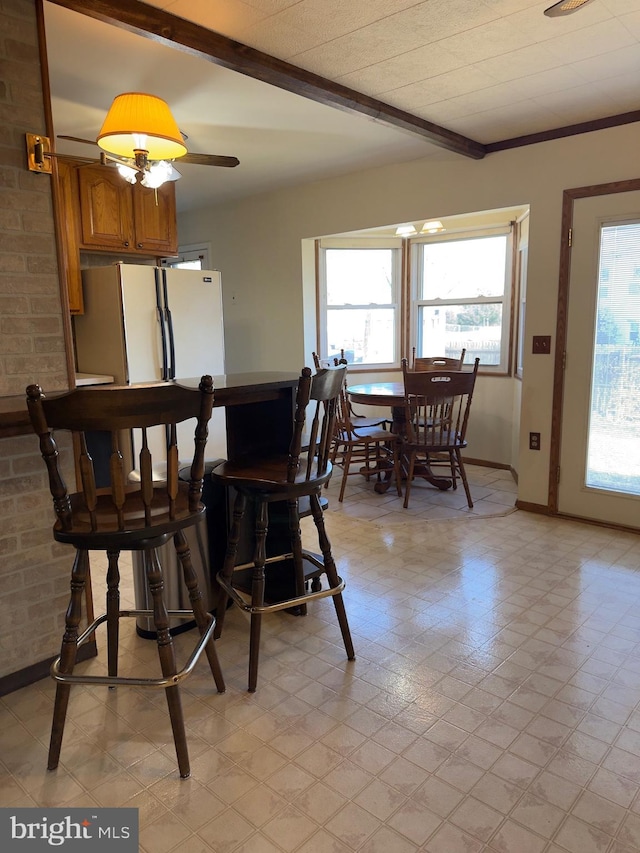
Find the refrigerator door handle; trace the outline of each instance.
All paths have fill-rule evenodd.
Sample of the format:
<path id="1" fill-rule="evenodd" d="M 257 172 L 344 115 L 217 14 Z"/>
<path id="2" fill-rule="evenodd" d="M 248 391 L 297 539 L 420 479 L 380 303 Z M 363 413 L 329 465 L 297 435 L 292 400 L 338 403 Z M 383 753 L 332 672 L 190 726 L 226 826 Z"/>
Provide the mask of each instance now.
<path id="1" fill-rule="evenodd" d="M 163 381 L 169 380 L 168 352 L 167 347 L 167 330 L 165 324 L 165 320 L 164 311 L 162 305 L 159 270 L 155 268 L 156 308 L 157 316 L 160 332 L 162 352 L 162 358 L 161 377 Z"/>
<path id="2" fill-rule="evenodd" d="M 175 380 L 176 376 L 175 351 L 172 316 L 169 307 L 164 307 L 167 326 L 169 334 L 169 374 L 168 379 Z"/>
<path id="3" fill-rule="evenodd" d="M 168 347 L 169 353 L 168 380 L 175 380 L 176 376 L 176 367 L 175 348 L 173 324 L 171 313 L 168 302 L 167 270 L 163 267 L 160 271 L 162 276 L 162 282 L 164 302 L 164 312 L 168 334 Z"/>

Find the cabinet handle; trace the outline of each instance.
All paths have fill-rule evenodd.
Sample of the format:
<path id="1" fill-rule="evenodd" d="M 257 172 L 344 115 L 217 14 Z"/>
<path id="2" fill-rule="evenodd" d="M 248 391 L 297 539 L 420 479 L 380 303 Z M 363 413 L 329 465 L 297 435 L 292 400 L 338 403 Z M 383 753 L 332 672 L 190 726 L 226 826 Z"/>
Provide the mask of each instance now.
<path id="1" fill-rule="evenodd" d="M 137 248 L 143 248 L 143 245 L 140 241 L 137 245 Z"/>
<path id="2" fill-rule="evenodd" d="M 124 247 L 129 247 L 129 241 L 124 241 Z"/>

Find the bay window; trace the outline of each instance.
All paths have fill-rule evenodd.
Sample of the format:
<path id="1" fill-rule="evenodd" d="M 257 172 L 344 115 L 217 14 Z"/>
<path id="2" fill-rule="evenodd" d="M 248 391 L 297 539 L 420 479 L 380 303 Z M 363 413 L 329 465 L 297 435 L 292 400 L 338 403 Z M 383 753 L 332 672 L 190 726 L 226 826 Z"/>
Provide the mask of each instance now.
<path id="1" fill-rule="evenodd" d="M 417 357 L 442 356 L 456 358 L 466 349 L 465 364 L 471 364 L 479 357 L 481 372 L 508 373 L 510 365 L 512 314 L 512 293 L 518 264 L 514 256 L 517 225 L 511 221 L 500 225 L 405 237 L 354 235 L 317 240 L 318 324 L 318 351 L 323 359 L 330 359 L 344 351 L 347 361 L 357 367 L 381 370 L 399 368 L 403 356 L 410 361 L 412 348 Z M 518 259 L 522 281 L 517 322 L 524 314 L 526 251 Z M 527 246 L 524 231 L 517 249 Z"/>

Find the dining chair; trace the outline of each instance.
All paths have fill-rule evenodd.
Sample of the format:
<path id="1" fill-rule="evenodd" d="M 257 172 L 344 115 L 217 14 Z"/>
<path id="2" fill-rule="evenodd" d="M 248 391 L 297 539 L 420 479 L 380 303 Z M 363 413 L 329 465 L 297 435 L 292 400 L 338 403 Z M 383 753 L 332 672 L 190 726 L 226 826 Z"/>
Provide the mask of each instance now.
<path id="1" fill-rule="evenodd" d="M 309 367 L 303 368 L 298 383 L 291 441 L 288 453 L 274 455 L 250 454 L 233 461 L 226 461 L 211 472 L 214 482 L 235 490 L 236 494 L 223 566 L 216 576 L 218 585 L 216 638 L 221 635 L 229 598 L 250 617 L 250 634 L 248 691 L 255 692 L 257 685 L 262 617 L 284 609 L 305 615 L 307 603 L 328 596 L 332 597 L 347 656 L 352 661 L 355 655 L 342 594 L 345 584 L 338 574 L 325 526 L 320 496 L 322 488 L 332 475 L 330 451 L 339 399 L 343 388 L 346 367 L 319 369 L 314 375 Z M 267 556 L 270 512 L 281 513 L 286 508 L 290 538 L 288 551 Z M 245 516 L 249 507 L 254 520 L 254 556 L 252 561 L 235 565 Z M 303 548 L 300 526 L 300 506 L 303 502 L 314 519 L 321 556 Z M 290 589 L 283 598 L 269 595 L 270 580 L 275 574 L 277 587 Z M 327 589 L 320 588 L 323 575 L 328 583 Z"/>
<path id="2" fill-rule="evenodd" d="M 379 426 L 361 426 L 359 421 L 352 420 L 350 403 L 346 383 L 341 390 L 337 413 L 334 437 L 331 456 L 332 462 L 342 467 L 342 475 L 338 501 L 343 502 L 348 477 L 355 474 L 362 475 L 369 481 L 374 475 L 379 483 L 383 475 L 387 477 L 393 474 L 398 495 L 402 495 L 400 483 L 400 469 L 398 463 L 396 435 Z M 353 464 L 358 464 L 357 470 L 350 470 Z"/>
<path id="3" fill-rule="evenodd" d="M 83 387 L 47 398 L 38 384 L 27 387 L 27 407 L 47 470 L 56 518 L 52 538 L 75 549 L 70 596 L 60 654 L 51 666 L 51 675 L 57 683 L 48 760 L 50 771 L 58 767 L 71 686 L 76 684 L 116 686 L 127 685 L 165 690 L 180 776 L 186 778 L 191 774 L 179 685 L 191 672 L 204 649 L 218 692 L 224 692 L 225 685 L 214 645 L 215 618 L 206 611 L 184 530 L 200 522 L 206 511 L 201 501 L 204 470 L 204 453 L 214 396 L 212 377 L 203 376 L 197 389 L 177 385 Z M 120 628 L 121 617 L 150 617 L 156 634 L 161 676 L 118 676 Z M 122 551 L 140 552 L 152 603 L 152 610 L 120 610 L 119 556 Z M 106 611 L 81 631 L 83 593 L 89 578 L 89 551 L 106 550 L 108 561 L 106 580 Z M 172 539 L 189 596 L 190 610 L 168 610 L 164 590 L 163 570 L 158 557 L 158 549 Z M 107 674 L 74 674 L 79 646 L 93 637 L 96 629 L 105 622 L 107 638 Z M 81 490 L 70 493 L 61 472 L 54 431 L 71 430 L 78 450 L 76 463 Z M 188 616 L 195 620 L 199 636 L 186 663 L 179 670 L 168 619 Z M 97 487 L 93 461 L 87 449 L 87 432 L 106 431 L 109 444 L 109 485 Z M 177 423 L 196 418 L 193 453 L 188 482 L 178 479 Z M 153 478 L 154 461 L 147 442 L 147 429 L 160 425 L 166 429 L 166 479 L 162 481 Z M 140 431 L 139 482 L 128 484 L 123 452 L 133 429 Z"/>
<path id="4" fill-rule="evenodd" d="M 365 427 L 379 427 L 385 430 L 390 421 L 385 415 L 367 416 L 363 415 L 354 411 L 352 404 L 347 393 L 346 400 L 349 417 L 354 427 L 359 430 Z M 350 365 L 346 358 L 344 348 L 340 352 L 340 357 L 334 357 L 334 366 L 342 365 Z M 347 386 L 347 374 L 345 374 L 345 390 Z"/>
<path id="5" fill-rule="evenodd" d="M 455 358 L 443 356 L 420 357 L 416 357 L 416 348 L 412 347 L 412 358 L 411 369 L 419 371 L 434 370 L 462 370 L 466 353 L 466 348 L 462 349 L 459 358 Z"/>
<path id="6" fill-rule="evenodd" d="M 406 485 L 403 506 L 408 507 L 413 478 L 421 468 L 432 474 L 434 467 L 447 467 L 450 471 L 453 489 L 457 488 L 458 477 L 462 480 L 469 508 L 473 505 L 461 451 L 467 446 L 466 435 L 479 361 L 477 357 L 471 371 L 410 371 L 406 358 L 402 361 L 404 388 L 405 425 L 401 441 L 401 453 L 406 469 Z"/>

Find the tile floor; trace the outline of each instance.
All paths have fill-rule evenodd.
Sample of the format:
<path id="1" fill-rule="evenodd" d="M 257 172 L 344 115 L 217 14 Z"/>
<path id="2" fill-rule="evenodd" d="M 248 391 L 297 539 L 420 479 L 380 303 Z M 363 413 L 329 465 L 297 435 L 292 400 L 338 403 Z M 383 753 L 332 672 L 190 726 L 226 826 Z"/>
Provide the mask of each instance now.
<path id="1" fill-rule="evenodd" d="M 346 662 L 330 598 L 315 603 L 305 618 L 279 614 L 265 620 L 258 692 L 246 694 L 247 628 L 244 616 L 232 608 L 217 646 L 228 686 L 225 695 L 217 695 L 203 659 L 183 690 L 192 766 L 191 779 L 178 779 L 163 693 L 79 687 L 73 691 L 60 767 L 51 774 L 45 769 L 53 690 L 48 679 L 0 699 L 0 806 L 126 806 L 139 808 L 142 853 L 348 853 L 638 853 L 640 841 L 640 536 L 513 510 L 514 487 L 505 471 L 470 467 L 475 512 L 459 507 L 458 495 L 417 489 L 409 511 L 402 511 L 397 497 L 375 495 L 370 486 L 352 477 L 343 506 L 332 500 L 327 521 L 339 567 L 348 582 L 345 598 L 357 655 L 356 662 Z M 130 627 L 123 639 L 133 672 L 155 657 L 154 642 L 140 639 Z M 101 657 L 81 666 L 98 667 Z M 176 639 L 182 647 L 190 633 Z"/>

